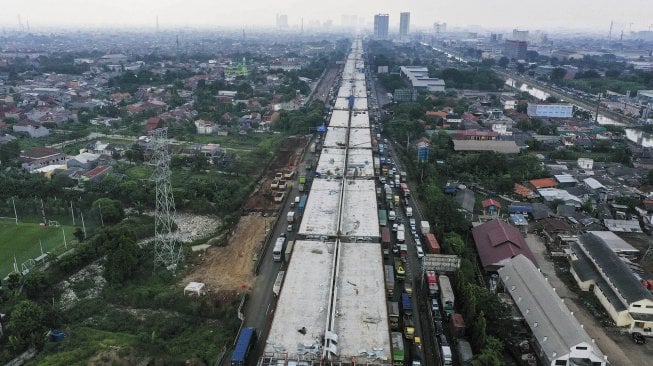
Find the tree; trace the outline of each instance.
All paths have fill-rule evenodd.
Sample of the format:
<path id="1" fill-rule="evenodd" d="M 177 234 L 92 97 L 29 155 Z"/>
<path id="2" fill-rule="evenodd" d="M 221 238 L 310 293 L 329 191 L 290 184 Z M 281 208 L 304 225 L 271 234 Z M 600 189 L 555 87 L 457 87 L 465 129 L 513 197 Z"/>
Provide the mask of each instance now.
<path id="1" fill-rule="evenodd" d="M 504 57 L 501 57 L 497 63 L 497 65 L 503 68 L 505 68 L 507 67 L 509 63 L 509 59 L 507 57 L 503 56 Z"/>
<path id="2" fill-rule="evenodd" d="M 9 334 L 16 337 L 19 345 L 26 347 L 34 347 L 39 348 L 45 343 L 45 334 L 47 330 L 44 324 L 45 312 L 41 306 L 29 300 L 23 300 L 14 307 L 10 314 L 10 320 L 7 326 Z"/>
<path id="3" fill-rule="evenodd" d="M 559 98 L 558 98 L 554 96 L 550 96 L 546 98 L 546 102 L 551 103 L 558 103 L 560 102 Z"/>
<path id="4" fill-rule="evenodd" d="M 9 162 L 16 158 L 20 155 L 21 150 L 20 145 L 17 140 L 14 140 L 1 145 L 0 146 L 0 164 L 5 166 L 9 164 Z"/>
<path id="5" fill-rule="evenodd" d="M 643 184 L 652 185 L 653 185 L 653 169 L 650 169 L 648 173 L 644 179 Z"/>
<path id="6" fill-rule="evenodd" d="M 107 244 L 108 251 L 105 263 L 104 277 L 109 283 L 117 285 L 122 284 L 133 277 L 137 271 L 138 267 L 140 250 L 137 244 L 133 239 L 125 237 L 114 237 L 112 242 Z"/>
<path id="7" fill-rule="evenodd" d="M 99 198 L 93 202 L 92 206 L 92 210 L 100 221 L 104 224 L 114 224 L 120 222 L 125 216 L 123 207 L 121 202 L 119 201 L 108 198 Z"/>
<path id="8" fill-rule="evenodd" d="M 526 68 L 524 64 L 522 63 L 518 63 L 516 69 L 518 73 L 523 74 L 526 70 Z"/>
<path id="9" fill-rule="evenodd" d="M 44 272 L 40 271 L 32 271 L 24 277 L 24 287 L 27 297 L 31 300 L 37 301 L 36 300 L 48 297 L 51 293 L 52 285 L 50 282 L 49 278 Z"/>

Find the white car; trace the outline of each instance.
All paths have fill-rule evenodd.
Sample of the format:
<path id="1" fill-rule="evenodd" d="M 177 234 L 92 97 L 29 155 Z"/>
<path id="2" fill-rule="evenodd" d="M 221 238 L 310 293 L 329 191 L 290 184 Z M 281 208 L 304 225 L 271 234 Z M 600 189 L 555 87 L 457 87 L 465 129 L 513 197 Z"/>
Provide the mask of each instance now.
<path id="1" fill-rule="evenodd" d="M 392 231 L 395 232 L 398 230 L 398 224 L 396 223 L 395 222 L 392 226 Z"/>
<path id="2" fill-rule="evenodd" d="M 422 258 L 424 257 L 424 253 L 423 249 L 421 245 L 420 245 L 416 247 L 417 251 L 417 256 L 418 258 Z"/>

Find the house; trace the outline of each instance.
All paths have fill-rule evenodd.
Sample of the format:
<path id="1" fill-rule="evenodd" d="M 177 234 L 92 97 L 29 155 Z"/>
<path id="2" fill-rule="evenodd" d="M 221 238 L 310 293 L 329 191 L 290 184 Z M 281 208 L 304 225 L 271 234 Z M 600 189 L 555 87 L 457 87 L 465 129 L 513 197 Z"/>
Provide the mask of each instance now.
<path id="1" fill-rule="evenodd" d="M 635 276 L 630 269 L 624 262 L 610 247 L 605 240 L 593 233 L 587 233 L 580 236 L 576 243 L 571 244 L 569 254 L 571 265 L 570 271 L 581 290 L 592 292 L 603 306 L 618 327 L 641 328 L 653 328 L 653 295 Z"/>
<path id="2" fill-rule="evenodd" d="M 37 169 L 50 165 L 59 165 L 65 162 L 67 156 L 57 149 L 44 147 L 36 147 L 25 151 L 20 154 L 19 158 L 22 162 L 22 168 L 30 172 Z"/>
<path id="3" fill-rule="evenodd" d="M 498 215 L 499 211 L 502 207 L 502 205 L 497 201 L 493 199 L 486 199 L 481 202 L 482 208 L 483 206 L 483 211 L 484 215 Z"/>
<path id="4" fill-rule="evenodd" d="M 520 254 L 524 255 L 536 265 L 537 263 L 535 258 L 524 239 L 520 231 L 506 222 L 501 220 L 496 219 L 476 226 L 472 229 L 472 233 L 474 240 L 483 268 L 489 272 L 493 272 L 504 265 L 505 261 Z"/>
<path id="5" fill-rule="evenodd" d="M 194 122 L 198 134 L 211 134 L 216 133 L 219 131 L 219 127 L 213 122 L 200 119 Z"/>
<path id="6" fill-rule="evenodd" d="M 505 261 L 505 265 L 497 271 L 506 291 L 510 295 L 532 333 L 537 354 L 543 365 L 584 365 L 603 366 L 607 365 L 607 359 L 562 300 L 538 268 L 526 257 L 521 254 Z"/>
<path id="7" fill-rule="evenodd" d="M 537 191 L 547 204 L 552 204 L 556 201 L 561 201 L 565 204 L 573 206 L 577 208 L 581 207 L 583 203 L 581 199 L 575 196 L 564 190 L 553 188 L 543 188 L 537 190 Z"/>
<path id="8" fill-rule="evenodd" d="M 637 219 L 626 220 L 610 219 L 605 219 L 604 224 L 609 231 L 614 232 L 634 232 L 639 233 L 643 232 Z"/>
<path id="9" fill-rule="evenodd" d="M 13 132 L 24 132 L 28 134 L 32 138 L 36 138 L 43 137 L 49 135 L 49 130 L 45 127 L 41 126 L 41 125 L 34 122 L 27 121 L 23 121 L 18 123 L 13 126 Z"/>
<path id="10" fill-rule="evenodd" d="M 639 255 L 640 251 L 618 236 L 614 232 L 608 231 L 588 231 L 588 232 L 599 238 L 616 254 L 621 257 L 634 258 Z"/>
<path id="11" fill-rule="evenodd" d="M 85 152 L 70 158 L 66 163 L 67 167 L 70 168 L 74 167 L 78 167 L 82 168 L 86 170 L 92 169 L 96 164 L 98 159 L 100 158 L 100 154 L 96 154 Z"/>
<path id="12" fill-rule="evenodd" d="M 143 126 L 143 131 L 146 132 L 150 132 L 161 127 L 162 127 L 162 123 L 163 121 L 158 117 L 150 117 L 146 122 L 144 128 Z"/>
<path id="13" fill-rule="evenodd" d="M 112 167 L 109 165 L 101 165 L 83 174 L 81 179 L 87 181 L 97 181 L 112 171 Z"/>
<path id="14" fill-rule="evenodd" d="M 554 175 L 554 179 L 557 181 L 558 185 L 559 188 L 563 188 L 574 187 L 578 182 L 574 177 L 568 174 L 557 174 L 559 175 Z"/>
<path id="15" fill-rule="evenodd" d="M 529 182 L 531 186 L 535 189 L 546 188 L 553 188 L 557 187 L 557 182 L 552 178 L 543 178 L 541 179 L 534 179 L 530 181 Z"/>

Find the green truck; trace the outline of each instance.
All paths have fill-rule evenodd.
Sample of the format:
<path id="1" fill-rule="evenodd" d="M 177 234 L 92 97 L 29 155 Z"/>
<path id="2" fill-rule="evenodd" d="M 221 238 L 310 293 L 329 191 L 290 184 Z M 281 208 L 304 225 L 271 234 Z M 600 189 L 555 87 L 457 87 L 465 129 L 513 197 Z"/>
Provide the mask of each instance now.
<path id="1" fill-rule="evenodd" d="M 405 356 L 405 350 L 404 341 L 402 333 L 398 332 L 392 332 L 391 337 L 393 364 L 395 366 L 404 366 Z"/>

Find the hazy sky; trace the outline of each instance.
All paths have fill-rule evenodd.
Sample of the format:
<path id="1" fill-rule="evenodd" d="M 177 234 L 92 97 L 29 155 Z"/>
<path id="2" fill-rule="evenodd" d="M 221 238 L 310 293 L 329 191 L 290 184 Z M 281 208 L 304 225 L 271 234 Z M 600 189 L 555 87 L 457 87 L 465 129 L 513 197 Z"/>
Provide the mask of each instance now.
<path id="1" fill-rule="evenodd" d="M 611 20 L 615 22 L 614 32 L 648 30 L 653 22 L 653 0 L 647 0 L 356 0 L 169 0 L 2 0 L 0 7 L 0 25 L 7 29 L 17 29 L 19 14 L 24 26 L 28 21 L 32 31 L 46 25 L 69 26 L 89 25 L 95 26 L 145 25 L 154 28 L 157 14 L 161 28 L 177 26 L 267 26 L 274 25 L 276 13 L 288 14 L 290 26 L 299 25 L 302 16 L 306 27 L 311 20 L 332 19 L 334 26 L 340 26 L 342 14 L 356 14 L 370 24 L 375 13 L 389 13 L 391 31 L 398 29 L 399 11 L 411 11 L 411 24 L 415 26 L 430 26 L 436 21 L 446 22 L 450 26 L 478 25 L 490 28 L 550 29 L 555 28 L 580 29 L 591 29 L 608 32 Z"/>

